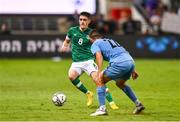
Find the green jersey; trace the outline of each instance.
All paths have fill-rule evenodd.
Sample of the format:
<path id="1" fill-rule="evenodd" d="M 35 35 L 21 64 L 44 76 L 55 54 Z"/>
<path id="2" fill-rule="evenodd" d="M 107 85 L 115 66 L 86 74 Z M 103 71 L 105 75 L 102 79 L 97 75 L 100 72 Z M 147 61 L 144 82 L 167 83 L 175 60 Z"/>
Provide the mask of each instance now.
<path id="1" fill-rule="evenodd" d="M 73 62 L 77 62 L 86 61 L 92 59 L 94 59 L 94 57 L 90 49 L 91 48 L 91 44 L 89 39 L 89 35 L 91 31 L 91 30 L 92 29 L 88 28 L 84 31 L 82 32 L 79 27 L 80 26 L 75 26 L 77 27 L 71 27 L 68 31 L 66 38 L 71 41 L 72 57 Z"/>

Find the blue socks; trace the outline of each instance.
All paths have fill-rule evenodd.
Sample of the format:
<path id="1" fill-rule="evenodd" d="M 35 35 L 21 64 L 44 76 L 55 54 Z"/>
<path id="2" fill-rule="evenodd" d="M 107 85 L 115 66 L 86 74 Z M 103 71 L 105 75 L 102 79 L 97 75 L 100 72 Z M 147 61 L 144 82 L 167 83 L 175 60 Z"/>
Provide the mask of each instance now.
<path id="1" fill-rule="evenodd" d="M 122 89 L 127 96 L 135 103 L 137 100 L 137 98 L 130 86 L 126 85 L 124 85 L 126 86 Z"/>
<path id="2" fill-rule="evenodd" d="M 98 97 L 99 106 L 104 106 L 105 104 L 105 100 L 106 94 L 105 89 L 106 91 L 106 86 L 100 86 L 102 87 L 97 87 L 97 91 Z M 125 94 L 135 103 L 137 102 L 137 97 L 136 96 L 131 88 L 132 87 L 127 86 L 129 85 L 124 85 L 126 86 L 122 89 Z"/>
<path id="3" fill-rule="evenodd" d="M 105 90 L 106 90 L 106 86 L 100 86 L 102 87 L 97 87 L 97 91 L 98 97 L 99 106 L 105 105 L 105 99 L 106 95 Z"/>

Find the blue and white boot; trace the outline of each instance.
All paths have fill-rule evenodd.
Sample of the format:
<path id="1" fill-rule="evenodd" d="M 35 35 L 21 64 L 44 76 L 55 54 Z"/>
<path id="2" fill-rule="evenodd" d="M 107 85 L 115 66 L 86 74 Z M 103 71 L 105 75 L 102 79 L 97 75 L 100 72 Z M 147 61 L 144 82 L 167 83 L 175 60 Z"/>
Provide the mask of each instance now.
<path id="1" fill-rule="evenodd" d="M 107 115 L 107 111 L 105 106 L 103 106 L 105 105 L 101 106 L 96 110 L 97 111 L 93 113 L 89 116 L 96 116 Z"/>

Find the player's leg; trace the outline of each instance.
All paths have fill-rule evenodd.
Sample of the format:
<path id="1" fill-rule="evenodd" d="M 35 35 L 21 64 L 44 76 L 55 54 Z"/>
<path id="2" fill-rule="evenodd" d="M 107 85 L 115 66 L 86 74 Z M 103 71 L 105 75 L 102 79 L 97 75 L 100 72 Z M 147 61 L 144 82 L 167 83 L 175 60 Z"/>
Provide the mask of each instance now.
<path id="1" fill-rule="evenodd" d="M 79 77 L 82 73 L 82 71 L 80 67 L 76 66 L 76 64 L 74 65 L 73 63 L 71 67 L 69 70 L 69 78 L 74 86 L 76 86 L 79 90 L 87 95 L 87 106 L 88 106 L 92 105 L 93 97 L 93 93 L 86 88 L 82 83 L 79 78 Z"/>
<path id="2" fill-rule="evenodd" d="M 121 81 L 117 81 L 116 84 L 121 90 L 122 88 L 122 90 L 130 99 L 135 105 L 136 107 L 134 111 L 133 110 L 133 114 L 137 114 L 141 112 L 141 111 L 145 109 L 145 108 L 141 102 L 137 99 L 137 97 L 131 87 L 125 83 L 127 81 L 123 80 L 119 80 Z"/>
<path id="3" fill-rule="evenodd" d="M 99 107 L 95 112 L 90 115 L 93 116 L 98 116 L 103 115 L 107 115 L 107 113 L 105 103 L 105 93 L 106 95 L 105 91 L 106 87 L 104 86 L 97 86 L 97 90 L 96 88 L 97 92 L 99 105 Z"/>
<path id="4" fill-rule="evenodd" d="M 103 74 L 103 70 L 99 75 L 100 76 L 96 76 L 100 78 L 99 79 L 96 84 L 97 86 L 97 90 L 98 96 L 99 108 L 95 111 L 97 112 L 92 113 L 91 116 L 95 116 L 106 115 L 107 113 L 105 105 L 105 94 L 106 88 L 104 84 L 111 80 L 111 79 L 107 77 L 107 76 Z M 92 75 L 94 74 L 95 76 L 97 73 L 98 72 L 93 72 Z M 107 70 L 106 72 L 108 72 Z"/>
<path id="5" fill-rule="evenodd" d="M 70 71 L 69 69 L 69 78 L 73 85 L 77 87 L 80 91 L 86 94 L 88 91 L 87 89 L 82 83 L 79 79 L 79 75 L 75 70 L 71 69 Z"/>
<path id="6" fill-rule="evenodd" d="M 114 109 L 119 109 L 119 108 L 115 103 L 109 90 L 107 87 L 106 85 L 106 98 L 109 103 L 109 104 L 112 110 L 113 109 L 116 110 Z M 101 82 L 102 80 L 104 84 L 105 83 L 106 83 L 111 80 L 111 79 L 107 77 L 107 76 L 103 74 L 104 71 L 100 73 Z"/>
<path id="7" fill-rule="evenodd" d="M 100 76 L 95 76 L 100 78 L 99 79 L 97 82 L 98 82 L 97 87 L 98 85 L 97 89 L 99 104 L 100 106 L 97 110 L 97 111 L 90 115 L 93 116 L 106 115 L 101 113 L 103 113 L 103 110 L 104 110 L 104 113 L 106 113 L 108 112 L 105 112 L 106 108 L 105 107 L 105 96 L 104 92 L 105 94 L 105 88 L 106 90 L 105 86 L 102 85 L 105 84 L 112 79 L 108 76 L 110 76 L 114 73 L 111 73 L 111 68 L 109 67 L 110 68 L 106 68 L 106 70 L 101 72 L 99 75 Z M 94 75 L 96 75 L 95 73 L 97 72 L 94 72 Z M 101 100 L 102 102 L 104 104 L 101 104 Z M 105 108 L 103 109 L 101 108 Z M 93 73 L 92 74 L 93 76 Z"/>
<path id="8" fill-rule="evenodd" d="M 97 87 L 96 89 L 98 97 L 99 107 L 95 112 L 90 115 L 93 116 L 107 115 L 107 113 L 105 105 L 106 90 L 106 87 L 102 82 L 98 80 L 98 82 L 95 82 Z M 92 72 L 91 75 L 94 76 L 98 73 L 96 72 Z"/>
<path id="9" fill-rule="evenodd" d="M 131 100 L 133 102 L 136 104 L 138 104 L 139 103 L 137 98 L 134 92 L 130 86 L 125 83 L 127 81 L 123 80 L 118 80 L 120 81 L 116 81 L 116 85 L 121 89 L 122 89 L 122 90 Z"/>
<path id="10" fill-rule="evenodd" d="M 143 105 L 141 103 L 137 98 L 134 92 L 130 86 L 126 84 L 126 81 L 130 78 L 132 73 L 134 70 L 134 63 L 129 62 L 125 62 L 127 63 L 122 64 L 123 68 L 122 72 L 120 72 L 120 76 L 118 81 L 116 78 L 116 84 L 121 90 L 122 88 L 122 90 L 130 99 L 136 106 L 136 108 L 134 112 L 132 113 L 137 114 L 141 112 L 141 111 L 145 109 Z"/>
<path id="11" fill-rule="evenodd" d="M 96 85 L 97 87 L 98 85 L 98 81 L 99 83 L 97 73 L 98 69 L 97 71 L 97 66 L 94 62 L 93 60 L 89 60 L 88 66 L 87 64 L 85 68 L 84 66 L 84 69 L 88 75 L 90 75 Z M 118 109 L 118 107 L 113 100 L 112 96 L 108 88 L 106 87 L 108 86 L 105 86 L 106 96 L 107 101 L 108 101 L 111 108 L 114 109 Z"/>

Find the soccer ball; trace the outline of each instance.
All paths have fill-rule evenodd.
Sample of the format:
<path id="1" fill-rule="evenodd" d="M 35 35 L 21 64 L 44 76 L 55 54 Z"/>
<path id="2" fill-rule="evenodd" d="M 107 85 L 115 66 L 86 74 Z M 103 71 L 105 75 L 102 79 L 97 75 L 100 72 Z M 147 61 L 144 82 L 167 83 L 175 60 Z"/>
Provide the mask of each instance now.
<path id="1" fill-rule="evenodd" d="M 64 93 L 59 92 L 55 93 L 52 97 L 52 102 L 57 106 L 62 106 L 66 101 L 66 95 Z"/>

